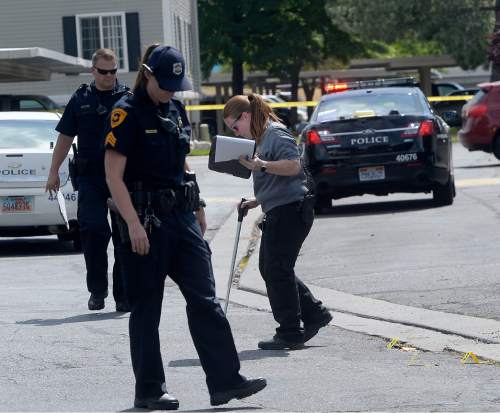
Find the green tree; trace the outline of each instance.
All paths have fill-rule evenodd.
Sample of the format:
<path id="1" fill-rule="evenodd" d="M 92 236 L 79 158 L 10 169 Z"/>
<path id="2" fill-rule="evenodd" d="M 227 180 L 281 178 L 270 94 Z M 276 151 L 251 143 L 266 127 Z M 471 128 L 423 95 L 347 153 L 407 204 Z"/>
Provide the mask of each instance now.
<path id="1" fill-rule="evenodd" d="M 232 68 L 233 93 L 238 94 L 243 92 L 243 70 L 245 65 L 253 69 L 268 70 L 271 75 L 287 79 L 291 82 L 293 99 L 297 99 L 297 91 L 299 84 L 299 73 L 304 66 L 312 68 L 317 67 L 326 58 L 346 61 L 350 57 L 363 51 L 361 43 L 353 40 L 353 36 L 335 26 L 326 12 L 327 0 L 255 0 L 244 2 L 236 2 L 232 0 L 198 0 L 202 67 L 205 78 L 215 64 L 229 64 Z"/>
<path id="2" fill-rule="evenodd" d="M 252 33 L 249 37 L 253 60 L 250 66 L 268 70 L 270 74 L 288 80 L 291 84 L 292 100 L 296 102 L 300 80 L 299 75 L 303 68 L 316 68 L 327 59 L 346 63 L 349 58 L 364 53 L 364 47 L 352 35 L 336 26 L 328 15 L 326 8 L 327 0 L 267 0 L 261 4 L 260 13 L 270 17 L 260 24 L 260 30 Z M 303 79 L 303 84 L 308 100 L 312 98 L 315 84 L 308 87 Z"/>
<path id="3" fill-rule="evenodd" d="M 494 9 L 495 13 L 495 23 L 488 50 L 488 59 L 492 62 L 491 75 L 490 79 L 492 82 L 500 80 L 500 0 L 496 0 Z"/>
<path id="4" fill-rule="evenodd" d="M 243 92 L 243 63 L 249 59 L 246 53 L 246 43 L 244 35 L 246 30 L 248 30 L 247 19 L 249 2 L 235 2 L 232 0 L 198 0 L 200 43 L 202 68 L 203 76 L 208 77 L 214 65 L 227 63 L 231 65 L 232 69 L 232 76 L 233 90 L 236 95 Z"/>
<path id="5" fill-rule="evenodd" d="M 494 21 L 494 16 L 492 12 L 493 0 L 385 0 L 376 2 L 371 0 L 330 0 L 329 10 L 334 20 L 341 28 L 360 37 L 369 42 L 375 39 L 390 45 L 407 42 L 407 43 L 426 44 L 431 53 L 451 54 L 462 68 L 467 69 L 486 63 L 486 53 L 488 42 L 488 35 L 492 29 Z"/>

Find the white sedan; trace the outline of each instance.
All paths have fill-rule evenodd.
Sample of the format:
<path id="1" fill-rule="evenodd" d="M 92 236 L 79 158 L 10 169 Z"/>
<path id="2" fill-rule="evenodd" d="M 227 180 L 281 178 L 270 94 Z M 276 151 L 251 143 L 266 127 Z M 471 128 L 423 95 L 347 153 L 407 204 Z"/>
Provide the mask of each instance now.
<path id="1" fill-rule="evenodd" d="M 0 236 L 17 237 L 56 234 L 60 240 L 75 240 L 75 245 L 79 245 L 79 238 L 76 211 L 77 211 L 77 193 L 73 191 L 68 172 L 68 161 L 64 162 L 60 169 L 61 193 L 65 205 L 69 229 L 62 214 L 57 197 L 45 192 L 45 186 L 58 133 L 54 130 L 59 120 L 59 115 L 51 112 L 0 112 Z"/>

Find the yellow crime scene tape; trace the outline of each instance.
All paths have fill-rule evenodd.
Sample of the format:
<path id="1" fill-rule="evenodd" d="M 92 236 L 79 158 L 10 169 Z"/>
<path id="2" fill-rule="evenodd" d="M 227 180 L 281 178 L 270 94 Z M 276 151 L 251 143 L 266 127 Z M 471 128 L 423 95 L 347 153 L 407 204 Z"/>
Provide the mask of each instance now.
<path id="1" fill-rule="evenodd" d="M 278 108 L 301 107 L 315 107 L 318 103 L 318 101 L 297 101 L 293 102 L 268 103 L 273 108 Z M 456 101 L 469 100 L 474 97 L 470 95 L 462 95 L 458 96 L 434 96 L 428 97 L 429 102 Z M 209 104 L 205 105 L 186 105 L 186 110 L 191 111 L 218 110 L 222 110 L 225 105 L 223 104 Z"/>

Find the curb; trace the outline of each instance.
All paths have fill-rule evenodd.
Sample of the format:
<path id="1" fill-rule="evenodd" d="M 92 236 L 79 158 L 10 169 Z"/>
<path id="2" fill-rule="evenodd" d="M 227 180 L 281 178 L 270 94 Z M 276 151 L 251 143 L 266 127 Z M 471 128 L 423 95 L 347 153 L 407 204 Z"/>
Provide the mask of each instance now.
<path id="1" fill-rule="evenodd" d="M 348 330 L 389 339 L 397 338 L 401 343 L 408 343 L 427 351 L 441 351 L 448 350 L 463 353 L 471 352 L 479 357 L 500 362 L 500 321 L 395 304 L 385 301 L 350 294 L 316 286 L 308 285 L 317 298 L 321 299 L 326 307 L 333 312 L 333 321 L 329 324 Z M 225 299 L 237 224 L 237 214 L 236 208 L 217 233 L 211 244 L 218 298 Z M 230 297 L 230 303 L 271 312 L 264 283 L 258 269 L 258 254 L 253 253 L 241 275 L 238 288 L 233 285 Z M 243 221 L 236 263 L 240 262 L 247 252 L 253 225 L 260 215 L 260 211 L 254 208 Z M 258 251 L 260 239 L 254 250 Z"/>

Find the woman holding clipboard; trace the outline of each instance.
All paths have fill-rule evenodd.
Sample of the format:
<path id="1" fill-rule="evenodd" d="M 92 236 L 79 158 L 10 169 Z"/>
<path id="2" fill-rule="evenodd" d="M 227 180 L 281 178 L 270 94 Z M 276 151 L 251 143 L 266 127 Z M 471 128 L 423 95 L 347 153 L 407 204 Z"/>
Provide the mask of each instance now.
<path id="1" fill-rule="evenodd" d="M 226 103 L 223 116 L 225 124 L 238 136 L 255 140 L 257 148 L 253 158 L 241 157 L 240 164 L 252 171 L 255 197 L 242 203 L 241 208 L 254 208 L 260 205 L 265 215 L 262 228 L 262 236 L 259 257 L 259 269 L 265 283 L 274 318 L 279 325 L 274 336 L 270 340 L 260 341 L 258 347 L 265 350 L 290 349 L 302 348 L 304 343 L 316 335 L 320 328 L 328 325 L 332 318 L 330 313 L 295 274 L 294 267 L 301 247 L 311 228 L 314 218 L 314 197 L 308 188 L 306 175 L 301 163 L 299 151 L 295 140 L 261 96 L 255 94 L 234 96 Z"/>

